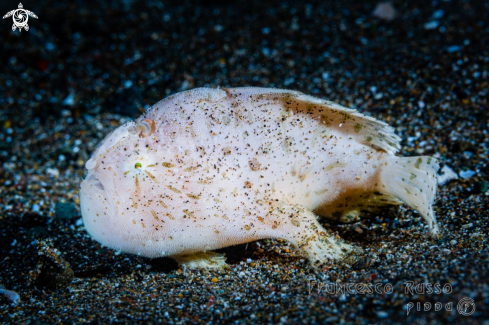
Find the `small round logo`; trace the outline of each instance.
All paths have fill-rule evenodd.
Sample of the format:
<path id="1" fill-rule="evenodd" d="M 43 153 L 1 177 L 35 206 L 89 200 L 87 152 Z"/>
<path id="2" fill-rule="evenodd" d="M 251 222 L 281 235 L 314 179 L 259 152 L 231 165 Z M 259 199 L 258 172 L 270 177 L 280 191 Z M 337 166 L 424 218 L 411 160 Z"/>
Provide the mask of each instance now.
<path id="1" fill-rule="evenodd" d="M 475 312 L 475 308 L 476 309 L 474 300 L 470 298 L 464 297 L 458 302 L 457 309 L 459 313 L 465 316 L 469 316 L 473 314 Z"/>

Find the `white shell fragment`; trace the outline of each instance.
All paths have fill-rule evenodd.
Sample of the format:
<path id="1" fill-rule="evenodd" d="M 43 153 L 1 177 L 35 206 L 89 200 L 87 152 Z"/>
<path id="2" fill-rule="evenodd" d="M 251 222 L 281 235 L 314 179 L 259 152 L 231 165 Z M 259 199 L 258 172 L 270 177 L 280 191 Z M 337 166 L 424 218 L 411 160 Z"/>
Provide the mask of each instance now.
<path id="1" fill-rule="evenodd" d="M 268 88 L 241 88 L 219 89 L 200 88 L 176 94 L 157 103 L 136 121 L 124 124 L 107 136 L 86 164 L 88 174 L 81 184 L 80 197 L 83 220 L 87 230 L 95 240 L 116 250 L 148 257 L 170 256 L 186 265 L 211 267 L 223 264 L 223 257 L 208 251 L 264 238 L 282 238 L 295 245 L 311 262 L 342 258 L 352 247 L 330 233 L 316 220 L 318 215 L 337 220 L 348 221 L 357 220 L 362 213 L 384 205 L 406 203 L 425 218 L 433 234 L 437 234 L 438 228 L 432 206 L 436 191 L 438 162 L 432 157 L 395 157 L 395 153 L 400 147 L 400 139 L 387 124 L 334 103 L 294 91 Z"/>
<path id="2" fill-rule="evenodd" d="M 14 304 L 16 305 L 20 303 L 21 301 L 19 294 L 17 292 L 5 289 L 5 287 L 1 286 L 0 287 L 0 294 L 4 295 L 7 298 Z"/>
<path id="3" fill-rule="evenodd" d="M 440 173 L 438 176 L 438 185 L 442 186 L 444 185 L 450 181 L 456 179 L 458 179 L 458 175 L 451 168 L 446 165 L 440 170 L 441 175 Z"/>

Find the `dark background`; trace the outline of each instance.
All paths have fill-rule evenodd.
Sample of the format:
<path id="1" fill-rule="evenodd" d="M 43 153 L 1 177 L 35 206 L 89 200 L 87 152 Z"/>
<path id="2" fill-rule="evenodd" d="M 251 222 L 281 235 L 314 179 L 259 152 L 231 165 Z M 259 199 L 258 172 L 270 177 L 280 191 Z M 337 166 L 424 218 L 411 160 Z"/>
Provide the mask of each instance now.
<path id="1" fill-rule="evenodd" d="M 489 303 L 487 270 L 488 174 L 488 75 L 489 71 L 488 1 L 392 1 L 397 16 L 390 21 L 373 16 L 378 1 L 308 1 L 304 3 L 273 1 L 24 1 L 22 5 L 40 18 L 29 18 L 30 31 L 11 31 L 12 18 L 0 20 L 0 272 L 0 284 L 19 293 L 22 302 L 17 305 L 0 295 L 0 315 L 6 323 L 126 322 L 159 321 L 216 323 L 222 321 L 266 323 L 290 322 L 322 323 L 326 321 L 354 323 L 425 323 L 467 322 L 487 325 Z M 77 193 L 84 163 L 101 139 L 111 130 L 170 94 L 196 87 L 234 87 L 247 86 L 290 88 L 339 102 L 392 124 L 403 139 L 400 155 L 433 155 L 457 173 L 474 173 L 439 188 L 436 209 L 443 237 L 432 240 L 419 216 L 407 208 L 380 212 L 356 226 L 329 224 L 332 229 L 356 245 L 366 248 L 364 255 L 350 267 L 329 265 L 319 273 L 292 253 L 286 253 L 283 242 L 266 241 L 227 251 L 232 270 L 183 272 L 169 259 L 152 260 L 114 253 L 88 238 L 80 221 Z M 396 294 L 340 297 L 306 292 L 308 276 L 323 281 L 394 283 Z M 404 295 L 403 281 L 451 283 L 455 291 L 450 295 Z M 408 318 L 404 306 L 409 302 L 454 302 L 454 312 L 412 312 Z M 471 297 L 478 306 L 475 315 L 464 317 L 456 313 L 456 303 L 463 297 Z M 19 1 L 1 1 L 0 15 L 17 8 Z M 236 274 L 254 270 L 257 275 L 244 278 Z M 360 235 L 354 227 L 364 229 Z"/>

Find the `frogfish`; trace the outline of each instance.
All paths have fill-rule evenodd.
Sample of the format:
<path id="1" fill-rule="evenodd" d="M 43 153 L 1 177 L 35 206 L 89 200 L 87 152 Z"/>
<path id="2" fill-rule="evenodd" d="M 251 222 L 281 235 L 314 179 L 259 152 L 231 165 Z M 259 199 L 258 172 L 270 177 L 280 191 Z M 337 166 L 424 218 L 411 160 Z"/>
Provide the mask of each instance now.
<path id="1" fill-rule="evenodd" d="M 269 88 L 199 88 L 175 94 L 162 100 L 150 108 L 137 120 L 125 123 L 108 134 L 86 163 L 87 175 L 81 183 L 80 201 L 83 220 L 87 231 L 95 240 L 111 249 L 152 258 L 169 256 L 185 267 L 221 267 L 226 264 L 224 256 L 211 250 L 268 238 L 277 238 L 287 241 L 312 263 L 324 263 L 347 256 L 354 247 L 323 227 L 317 217 L 323 217 L 347 222 L 381 206 L 406 204 L 422 216 L 435 237 L 439 231 L 433 207 L 436 192 L 438 161 L 430 156 L 402 157 L 394 155 L 400 148 L 400 139 L 386 123 L 330 101 L 310 96 L 297 91 Z"/>

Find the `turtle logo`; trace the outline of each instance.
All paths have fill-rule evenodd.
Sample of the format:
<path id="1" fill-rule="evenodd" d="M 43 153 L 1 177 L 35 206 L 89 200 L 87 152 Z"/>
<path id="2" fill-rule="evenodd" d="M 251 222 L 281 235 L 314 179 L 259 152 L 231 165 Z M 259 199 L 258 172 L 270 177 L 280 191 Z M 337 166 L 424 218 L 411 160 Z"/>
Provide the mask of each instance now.
<path id="1" fill-rule="evenodd" d="M 19 3 L 18 8 L 9 12 L 3 16 L 3 19 L 7 18 L 11 16 L 13 17 L 13 20 L 12 31 L 15 31 L 18 27 L 19 31 L 21 31 L 23 27 L 27 32 L 29 29 L 29 27 L 27 23 L 28 21 L 28 17 L 30 16 L 37 19 L 38 17 L 37 15 L 30 11 L 23 9 L 23 7 L 22 3 Z"/>

